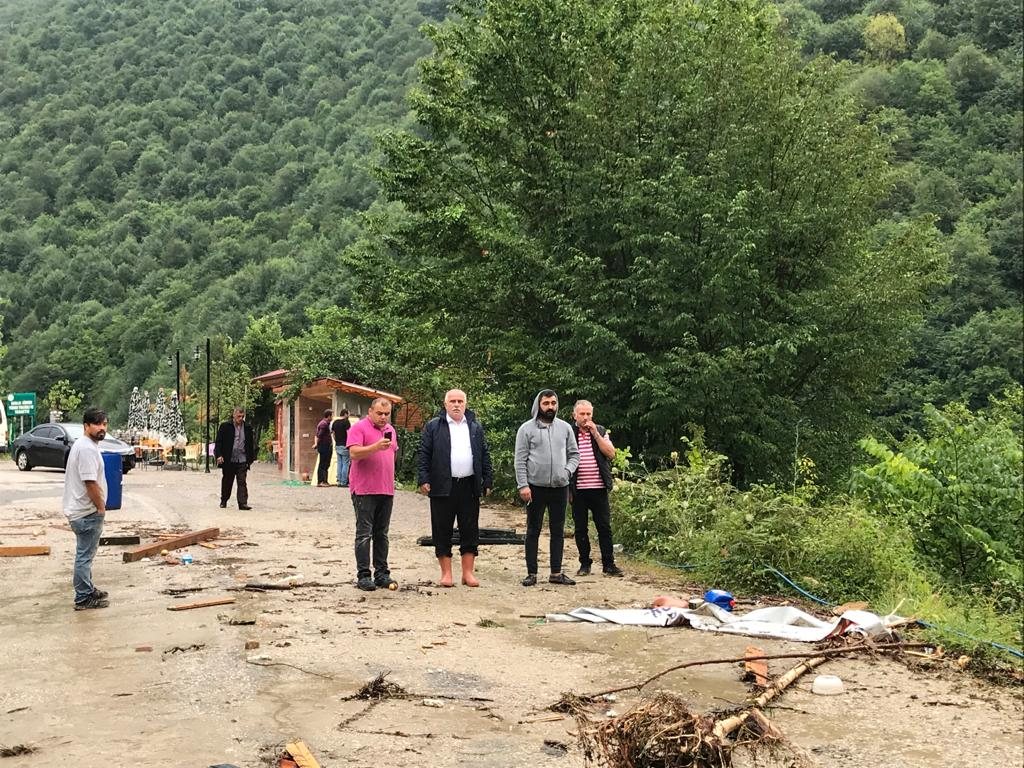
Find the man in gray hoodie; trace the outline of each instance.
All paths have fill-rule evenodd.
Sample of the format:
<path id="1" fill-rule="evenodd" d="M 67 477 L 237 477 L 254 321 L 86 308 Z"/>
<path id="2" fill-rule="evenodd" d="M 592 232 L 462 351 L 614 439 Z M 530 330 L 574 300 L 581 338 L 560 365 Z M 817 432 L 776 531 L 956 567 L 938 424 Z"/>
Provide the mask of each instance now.
<path id="1" fill-rule="evenodd" d="M 522 582 L 523 586 L 533 586 L 537 584 L 539 538 L 543 523 L 545 508 L 548 512 L 550 536 L 550 583 L 574 586 L 574 581 L 561 572 L 564 542 L 564 527 L 569 481 L 579 464 L 579 453 L 573 429 L 567 422 L 557 418 L 558 396 L 553 390 L 546 389 L 538 393 L 532 405 L 532 418 L 521 425 L 517 433 L 514 462 L 517 486 L 520 497 L 527 505 L 527 528 L 525 552 L 528 575 Z"/>

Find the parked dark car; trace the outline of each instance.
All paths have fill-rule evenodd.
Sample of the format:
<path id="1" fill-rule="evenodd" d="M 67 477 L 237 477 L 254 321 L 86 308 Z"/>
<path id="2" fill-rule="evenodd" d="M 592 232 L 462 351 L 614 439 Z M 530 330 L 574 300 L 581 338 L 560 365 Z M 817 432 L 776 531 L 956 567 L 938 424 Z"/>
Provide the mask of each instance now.
<path id="1" fill-rule="evenodd" d="M 48 423 L 38 425 L 31 430 L 19 436 L 12 442 L 10 452 L 19 469 L 23 471 L 28 471 L 35 467 L 51 467 L 64 469 L 71 446 L 75 440 L 84 437 L 84 426 L 80 423 Z M 127 474 L 135 465 L 134 449 L 122 440 L 108 436 L 99 444 L 102 453 L 120 454 L 122 458 L 122 471 Z"/>

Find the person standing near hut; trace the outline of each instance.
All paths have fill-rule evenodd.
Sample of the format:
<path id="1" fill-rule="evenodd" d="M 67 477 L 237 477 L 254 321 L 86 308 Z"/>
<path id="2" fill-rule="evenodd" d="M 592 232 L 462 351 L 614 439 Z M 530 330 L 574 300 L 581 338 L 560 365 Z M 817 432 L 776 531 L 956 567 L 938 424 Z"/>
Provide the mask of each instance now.
<path id="1" fill-rule="evenodd" d="M 322 418 L 316 425 L 315 437 L 313 448 L 318 452 L 317 479 L 317 487 L 322 488 L 329 487 L 328 478 L 329 469 L 334 449 L 333 450 L 331 423 L 333 414 L 332 410 L 327 409 L 323 411 Z"/>

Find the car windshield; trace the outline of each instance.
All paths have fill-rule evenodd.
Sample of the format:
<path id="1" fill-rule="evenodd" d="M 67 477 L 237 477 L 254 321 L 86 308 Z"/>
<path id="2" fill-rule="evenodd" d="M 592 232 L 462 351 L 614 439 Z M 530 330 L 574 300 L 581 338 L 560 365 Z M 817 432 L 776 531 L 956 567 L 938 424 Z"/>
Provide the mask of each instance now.
<path id="1" fill-rule="evenodd" d="M 66 431 L 70 439 L 73 441 L 84 435 L 84 427 L 80 424 L 61 424 L 62 428 Z"/>

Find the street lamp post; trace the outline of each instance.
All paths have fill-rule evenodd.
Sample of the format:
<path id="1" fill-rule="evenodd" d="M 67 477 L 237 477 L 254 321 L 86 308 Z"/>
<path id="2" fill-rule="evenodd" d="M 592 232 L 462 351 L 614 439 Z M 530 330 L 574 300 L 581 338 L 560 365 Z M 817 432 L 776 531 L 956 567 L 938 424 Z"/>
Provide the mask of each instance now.
<path id="1" fill-rule="evenodd" d="M 211 403 L 211 347 L 210 338 L 206 337 L 206 425 L 204 451 L 205 455 L 205 472 L 210 473 L 210 453 L 209 449 L 210 437 L 211 415 L 210 411 Z"/>
<path id="2" fill-rule="evenodd" d="M 209 450 L 210 428 L 210 339 L 206 338 L 206 409 L 205 440 L 204 451 L 206 455 L 205 462 L 205 472 L 210 473 Z M 180 350 L 176 350 L 174 362 L 176 370 L 176 387 L 175 391 L 178 397 L 179 404 L 185 401 L 181 388 L 181 375 Z M 198 363 L 201 354 L 199 345 L 195 345 L 192 355 L 193 362 Z M 169 354 L 167 360 L 168 365 L 172 364 Z"/>

